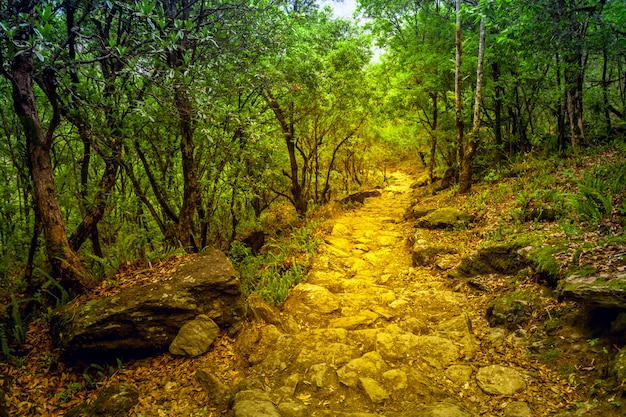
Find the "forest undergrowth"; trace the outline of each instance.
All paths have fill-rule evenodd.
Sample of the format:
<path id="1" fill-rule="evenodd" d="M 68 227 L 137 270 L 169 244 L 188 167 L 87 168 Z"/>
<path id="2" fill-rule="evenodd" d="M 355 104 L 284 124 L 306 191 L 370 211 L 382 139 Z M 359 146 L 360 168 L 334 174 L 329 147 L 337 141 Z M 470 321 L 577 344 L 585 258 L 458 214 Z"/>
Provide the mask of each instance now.
<path id="1" fill-rule="evenodd" d="M 565 389 L 560 385 L 546 388 L 560 391 L 562 402 L 601 413 L 592 415 L 619 415 L 624 409 L 623 387 L 618 386 L 610 371 L 612 358 L 625 342 L 600 325 L 603 313 L 587 310 L 583 305 L 560 300 L 556 292 L 560 279 L 569 274 L 611 270 L 626 271 L 626 146 L 617 145 L 584 153 L 544 158 L 537 155 L 526 155 L 495 170 L 486 171 L 468 196 L 458 195 L 455 188 L 433 194 L 428 187 L 416 190 L 418 200 L 440 206 L 455 206 L 473 215 L 474 221 L 451 244 L 468 251 L 507 242 L 530 248 L 528 255 L 538 267 L 513 278 L 489 275 L 467 278 L 450 276 L 450 286 L 464 288 L 477 309 L 485 312 L 497 301 L 521 307 L 512 326 L 513 334 L 528 341 L 527 354 L 568 381 Z M 198 367 L 209 367 L 224 381 L 235 382 L 241 375 L 233 345 L 235 336 L 221 335 L 207 354 L 195 359 L 185 359 L 164 354 L 138 361 L 119 360 L 110 364 L 93 363 L 81 369 L 72 368 L 61 362 L 48 334 L 47 311 L 42 311 L 32 320 L 21 317 L 16 294 L 9 300 L 6 314 L 11 316 L 11 328 L 4 328 L 0 338 L 4 359 L 0 365 L 0 377 L 10 416 L 58 416 L 83 401 L 92 401 L 101 389 L 114 383 L 125 382 L 139 386 L 144 393 L 133 415 L 140 416 L 152 405 L 167 397 L 171 408 L 186 413 L 157 415 L 217 415 L 193 376 Z M 289 289 L 304 278 L 317 245 L 328 232 L 328 220 L 351 208 L 332 203 L 307 222 L 290 221 L 279 236 L 270 236 L 261 252 L 255 256 L 243 244 L 234 244 L 230 255 L 242 278 L 242 288 L 245 294 L 258 293 L 270 304 L 280 306 L 289 293 Z M 150 262 L 124 266 L 113 278 L 103 281 L 99 288 L 85 297 L 92 298 L 108 296 L 121 289 L 172 274 L 185 257 L 181 255 Z M 576 349 L 564 345 L 564 334 L 580 333 L 580 342 Z M 420 170 L 408 164 L 398 167 L 419 175 Z"/>

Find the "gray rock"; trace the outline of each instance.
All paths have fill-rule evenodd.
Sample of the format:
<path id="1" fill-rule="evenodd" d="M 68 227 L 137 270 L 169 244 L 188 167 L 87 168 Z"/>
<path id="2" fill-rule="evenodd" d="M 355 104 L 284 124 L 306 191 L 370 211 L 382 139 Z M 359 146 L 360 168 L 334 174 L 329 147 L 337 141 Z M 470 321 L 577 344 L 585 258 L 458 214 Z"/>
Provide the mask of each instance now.
<path id="1" fill-rule="evenodd" d="M 380 403 L 390 398 L 387 391 L 381 386 L 378 383 L 374 378 L 363 377 L 359 379 L 358 385 L 362 388 L 373 403 Z"/>
<path id="2" fill-rule="evenodd" d="M 526 389 L 526 383 L 518 371 L 511 368 L 498 365 L 490 365 L 479 369 L 477 373 L 476 378 L 479 386 L 485 393 L 495 395 L 512 395 L 521 390 Z"/>
<path id="3" fill-rule="evenodd" d="M 326 288 L 317 285 L 305 283 L 300 283 L 293 288 L 290 296 L 285 303 L 284 310 L 289 312 L 293 311 L 295 316 L 302 315 L 306 315 L 307 312 L 311 311 L 324 314 L 329 314 L 339 309 L 340 305 L 340 299 Z"/>
<path id="4" fill-rule="evenodd" d="M 129 288 L 115 296 L 91 300 L 78 305 L 69 304 L 58 310 L 51 320 L 51 330 L 55 345 L 63 350 L 67 359 L 83 359 L 126 356 L 146 356 L 157 351 L 166 351 L 184 324 L 203 313 L 224 329 L 237 324 L 243 317 L 244 306 L 238 279 L 231 263 L 222 252 L 215 250 L 207 254 L 199 254 L 179 267 L 171 279 L 140 287 Z"/>
<path id="5" fill-rule="evenodd" d="M 235 417 L 281 417 L 279 410 L 271 401 L 247 400 L 236 402 L 233 408 Z"/>
<path id="6" fill-rule="evenodd" d="M 431 404 L 420 406 L 413 410 L 401 414 L 401 417 L 472 417 L 472 415 L 456 404 L 445 402 L 439 402 Z"/>
<path id="7" fill-rule="evenodd" d="M 446 369 L 445 374 L 449 379 L 459 386 L 463 386 L 469 383 L 473 371 L 470 365 L 453 365 Z"/>
<path id="8" fill-rule="evenodd" d="M 408 208 L 404 214 L 404 219 L 409 220 L 414 219 L 418 219 L 422 218 L 435 211 L 437 208 L 429 206 L 424 206 L 419 204 L 415 204 Z"/>
<path id="9" fill-rule="evenodd" d="M 419 359 L 425 361 L 430 365 L 440 369 L 449 365 L 458 359 L 460 355 L 458 349 L 453 342 L 448 339 L 435 336 L 419 336 L 409 333 L 395 333 L 379 332 L 376 338 L 376 348 L 385 360 L 412 360 Z"/>
<path id="10" fill-rule="evenodd" d="M 383 380 L 385 381 L 386 385 L 390 386 L 394 391 L 401 390 L 408 388 L 408 378 L 407 374 L 403 370 L 397 369 L 391 369 L 387 371 L 382 373 Z"/>
<path id="11" fill-rule="evenodd" d="M 532 417 L 533 413 L 527 403 L 519 401 L 513 401 L 506 406 L 504 410 L 503 417 Z"/>
<path id="12" fill-rule="evenodd" d="M 281 417 L 300 417 L 306 415 L 306 406 L 302 404 L 298 404 L 289 402 L 282 402 L 278 405 L 278 409 L 280 413 Z"/>
<path id="13" fill-rule="evenodd" d="M 342 366 L 359 355 L 359 350 L 357 347 L 348 345 L 343 343 L 336 343 L 318 342 L 314 346 L 302 348 L 300 352 L 295 360 L 296 364 L 302 366 L 310 366 L 321 363 L 325 363 L 328 358 L 332 358 L 334 366 Z"/>
<path id="14" fill-rule="evenodd" d="M 303 377 L 300 373 L 296 373 L 288 376 L 283 382 L 283 386 L 279 388 L 279 392 L 285 397 L 293 397 L 297 388 L 299 383 L 303 381 Z"/>
<path id="15" fill-rule="evenodd" d="M 269 396 L 269 394 L 259 389 L 251 389 L 238 392 L 235 396 L 233 411 L 235 417 L 281 417 L 278 409 L 272 402 Z"/>
<path id="16" fill-rule="evenodd" d="M 449 207 L 444 207 L 436 210 L 421 218 L 416 222 L 416 226 L 420 228 L 431 229 L 450 229 L 467 225 L 472 220 L 470 215 L 455 208 Z"/>
<path id="17" fill-rule="evenodd" d="M 426 266 L 437 265 L 443 258 L 443 256 L 455 254 L 456 250 L 452 248 L 440 245 L 431 245 L 427 243 L 416 243 L 412 249 L 412 254 L 413 266 Z M 456 263 L 453 259 L 450 263 Z"/>
<path id="18" fill-rule="evenodd" d="M 495 298 L 489 305 L 486 312 L 487 318 L 491 326 L 503 326 L 513 330 L 518 327 L 522 323 L 528 320 L 532 313 L 541 303 L 541 299 L 532 293 L 526 290 L 519 290 L 512 293 L 502 295 Z"/>
<path id="19" fill-rule="evenodd" d="M 214 402 L 218 404 L 222 404 L 228 401 L 228 397 L 230 393 L 229 387 L 224 384 L 219 378 L 209 371 L 204 369 L 198 369 L 195 374 L 195 378 L 200 384 Z"/>
<path id="20" fill-rule="evenodd" d="M 318 388 L 325 388 L 338 387 L 339 381 L 336 371 L 329 365 L 324 363 L 311 366 L 309 370 L 310 372 L 309 380 L 312 385 Z"/>
<path id="21" fill-rule="evenodd" d="M 357 385 L 360 377 L 372 377 L 377 375 L 386 370 L 387 366 L 380 353 L 376 351 L 372 351 L 365 354 L 361 357 L 352 360 L 338 370 L 337 373 L 340 382 L 347 386 L 354 387 Z"/>
<path id="22" fill-rule="evenodd" d="M 207 315 L 200 315 L 182 326 L 169 348 L 171 354 L 185 356 L 192 358 L 206 353 L 211 345 L 219 334 L 220 328 Z"/>
<path id="23" fill-rule="evenodd" d="M 462 259 L 458 267 L 458 271 L 465 275 L 470 276 L 491 273 L 497 273 L 509 275 L 514 275 L 532 265 L 532 263 L 527 256 L 527 250 L 523 250 L 518 244 L 500 244 L 486 247 L 473 252 Z"/>
<path id="24" fill-rule="evenodd" d="M 329 327 L 334 328 L 341 328 L 349 330 L 354 330 L 359 328 L 363 328 L 373 323 L 378 317 L 378 314 L 359 315 L 342 317 L 334 319 L 330 322 Z"/>
<path id="25" fill-rule="evenodd" d="M 613 274 L 603 273 L 585 276 L 572 275 L 563 280 L 559 285 L 559 294 L 565 298 L 576 301 L 596 307 L 613 308 L 626 308 L 626 273 L 617 273 Z"/>
<path id="26" fill-rule="evenodd" d="M 129 411 L 139 402 L 139 393 L 137 389 L 127 384 L 117 384 L 103 389 L 98 395 L 95 401 L 90 405 L 84 403 L 77 406 L 68 411 L 65 415 L 69 417 L 116 417 L 128 415 Z"/>

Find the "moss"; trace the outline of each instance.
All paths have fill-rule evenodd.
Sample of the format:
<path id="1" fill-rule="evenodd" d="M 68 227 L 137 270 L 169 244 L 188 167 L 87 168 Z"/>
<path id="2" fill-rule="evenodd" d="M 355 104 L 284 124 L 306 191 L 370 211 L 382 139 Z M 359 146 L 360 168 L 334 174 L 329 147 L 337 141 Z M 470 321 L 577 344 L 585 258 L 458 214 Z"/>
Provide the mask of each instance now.
<path id="1" fill-rule="evenodd" d="M 561 248 L 553 246 L 543 246 L 532 250 L 528 254 L 529 259 L 534 263 L 538 272 L 554 277 L 558 276 L 560 267 L 554 258 L 553 255 L 561 250 Z"/>
<path id="2" fill-rule="evenodd" d="M 520 290 L 494 299 L 489 306 L 487 312 L 487 319 L 492 326 L 501 325 L 511 328 L 515 328 L 521 323 L 527 320 L 527 316 L 536 308 L 539 301 L 537 297 L 527 290 Z"/>

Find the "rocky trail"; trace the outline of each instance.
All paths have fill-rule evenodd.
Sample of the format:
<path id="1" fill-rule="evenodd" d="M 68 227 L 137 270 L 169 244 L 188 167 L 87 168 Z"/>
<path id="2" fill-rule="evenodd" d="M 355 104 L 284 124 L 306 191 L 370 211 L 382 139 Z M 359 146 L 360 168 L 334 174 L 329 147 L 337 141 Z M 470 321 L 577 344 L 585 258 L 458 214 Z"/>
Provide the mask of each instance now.
<path id="1" fill-rule="evenodd" d="M 488 219 L 458 227 L 459 213 L 448 192 L 434 196 L 428 191 L 411 189 L 415 177 L 398 171 L 390 176 L 387 188 L 368 192 L 363 204 L 351 204 L 318 227 L 324 237 L 310 263 L 306 277 L 292 291 L 281 308 L 272 307 L 254 294 L 247 299 L 248 319 L 231 326 L 200 353 L 187 357 L 162 352 L 136 360 L 75 366 L 58 359 L 44 319 L 31 322 L 27 335 L 28 361 L 19 366 L 0 365 L 0 395 L 6 391 L 8 416 L 60 416 L 77 417 L 129 415 L 136 417 L 188 416 L 265 417 L 447 417 L 624 416 L 619 389 L 610 388 L 610 352 L 619 348 L 584 330 L 587 313 L 577 305 L 557 300 L 552 290 L 532 279 L 532 268 L 519 259 L 519 250 L 496 243 L 485 250 L 484 237 L 494 222 Z M 186 276 L 190 267 L 213 274 L 236 288 L 213 297 L 219 302 L 205 312 L 218 318 L 242 317 L 243 300 L 225 302 L 224 294 L 240 295 L 237 275 L 223 253 L 201 257 L 187 256 L 119 277 L 116 286 L 93 295 L 94 299 L 83 304 L 87 311 L 107 300 L 120 304 L 119 290 L 132 301 L 144 292 L 150 307 L 161 306 L 151 296 L 153 287 L 158 300 L 173 300 L 174 305 L 151 313 L 145 330 L 128 332 L 131 336 L 157 328 L 158 320 L 176 320 L 173 311 L 192 318 L 200 314 L 193 308 L 206 304 L 191 286 L 196 281 Z M 440 211 L 454 225 L 446 229 L 429 228 Z M 103 322 L 102 331 L 131 322 L 113 308 L 121 323 Z M 103 342 L 117 344 L 118 331 Z M 68 304 L 72 319 L 78 310 Z M 140 339 L 155 344 L 154 336 Z M 179 285 L 182 292 L 168 296 Z M 149 313 L 140 308 L 141 318 Z"/>
<path id="2" fill-rule="evenodd" d="M 333 220 L 332 231 L 319 247 L 306 280 L 295 287 L 280 312 L 252 299 L 250 309 L 260 320 L 237 336 L 236 349 L 249 367 L 231 406 L 236 417 L 354 416 L 384 416 L 388 417 L 433 416 L 459 417 L 480 415 L 518 417 L 553 415 L 565 409 L 563 393 L 568 391 L 567 383 L 542 366 L 526 358 L 523 345 L 511 352 L 504 332 L 489 330 L 484 318 L 485 312 L 461 291 L 454 291 L 449 278 L 443 277 L 430 267 L 413 267 L 406 239 L 414 231 L 412 223 L 402 220 L 411 199 L 411 177 L 396 172 L 379 197 L 368 198 L 364 205 L 345 212 Z"/>

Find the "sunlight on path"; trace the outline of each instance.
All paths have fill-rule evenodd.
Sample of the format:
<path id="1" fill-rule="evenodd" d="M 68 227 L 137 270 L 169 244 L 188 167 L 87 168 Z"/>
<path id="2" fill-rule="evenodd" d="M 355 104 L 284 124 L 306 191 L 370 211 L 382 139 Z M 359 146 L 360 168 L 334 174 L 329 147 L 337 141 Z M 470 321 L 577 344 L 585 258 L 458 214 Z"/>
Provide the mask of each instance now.
<path id="1" fill-rule="evenodd" d="M 277 413 L 268 415 L 284 417 L 307 415 L 355 417 L 359 416 L 407 417 L 417 415 L 466 417 L 489 414 L 496 409 L 498 416 L 508 403 L 497 398 L 516 398 L 515 406 L 529 413 L 519 416 L 550 415 L 546 406 L 550 393 L 543 392 L 540 385 L 532 383 L 534 377 L 521 366 L 492 363 L 491 354 L 482 351 L 472 323 L 484 322 L 483 314 L 473 310 L 465 295 L 450 288 L 449 281 L 427 267 L 413 267 L 407 239 L 415 230 L 413 225 L 402 218 L 411 201 L 411 176 L 397 172 L 390 176 L 388 185 L 378 197 L 367 198 L 364 205 L 345 211 L 329 222 L 332 229 L 318 249 L 305 280 L 293 288 L 282 309 L 282 321 L 253 330 L 239 339 L 255 341 L 244 347 L 251 366 L 248 379 L 253 387 L 261 379 L 263 390 L 251 389 L 242 397 L 262 402 Z M 235 417 L 252 417 L 256 411 L 246 412 L 243 404 L 249 402 L 235 398 Z"/>

